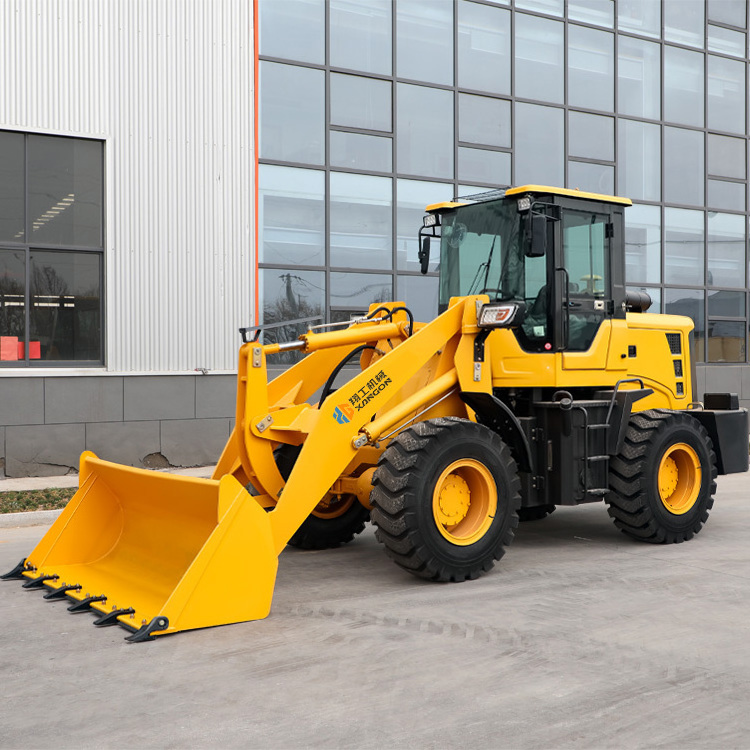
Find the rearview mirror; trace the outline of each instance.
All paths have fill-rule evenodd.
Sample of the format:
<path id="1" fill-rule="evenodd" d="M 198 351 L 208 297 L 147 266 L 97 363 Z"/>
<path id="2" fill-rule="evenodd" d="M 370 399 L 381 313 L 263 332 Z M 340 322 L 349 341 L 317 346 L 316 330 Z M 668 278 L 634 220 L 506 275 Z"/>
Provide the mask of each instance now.
<path id="1" fill-rule="evenodd" d="M 430 255 L 430 237 L 425 235 L 422 239 L 422 244 L 418 256 L 420 263 L 420 269 L 422 274 L 426 274 L 428 271 Z"/>
<path id="2" fill-rule="evenodd" d="M 532 214 L 531 219 L 531 240 L 526 249 L 526 257 L 542 257 L 546 254 L 547 234 L 547 217 L 542 214 Z"/>

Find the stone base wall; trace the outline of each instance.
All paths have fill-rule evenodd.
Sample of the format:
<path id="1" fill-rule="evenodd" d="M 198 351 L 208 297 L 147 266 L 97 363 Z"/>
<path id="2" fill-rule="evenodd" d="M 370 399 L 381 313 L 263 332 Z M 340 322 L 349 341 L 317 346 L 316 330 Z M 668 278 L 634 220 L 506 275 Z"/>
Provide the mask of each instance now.
<path id="1" fill-rule="evenodd" d="M 61 475 L 78 471 L 80 453 L 88 449 L 102 458 L 137 467 L 195 466 L 212 464 L 217 461 L 234 425 L 236 382 L 235 375 L 196 375 L 135 376 L 68 376 L 0 378 L 0 452 L 5 476 L 12 477 Z"/>
<path id="2" fill-rule="evenodd" d="M 0 377 L 0 477 L 51 476 L 77 472 L 81 452 L 88 449 L 102 458 L 131 466 L 154 468 L 209 465 L 217 461 L 233 429 L 235 413 L 236 379 L 234 375 L 191 375 Z M 697 379 L 699 398 L 707 391 L 739 393 L 741 405 L 750 408 L 750 365 L 697 365 Z M 269 372 L 271 379 L 279 372 Z"/>

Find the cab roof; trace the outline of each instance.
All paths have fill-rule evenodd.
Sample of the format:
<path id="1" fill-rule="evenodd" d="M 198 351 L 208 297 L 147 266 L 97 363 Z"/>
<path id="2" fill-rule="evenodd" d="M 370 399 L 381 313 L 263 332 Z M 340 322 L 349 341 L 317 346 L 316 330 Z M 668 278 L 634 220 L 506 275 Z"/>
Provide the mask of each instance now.
<path id="1" fill-rule="evenodd" d="M 558 195 L 582 199 L 592 200 L 627 206 L 632 205 L 632 201 L 627 198 L 603 194 L 587 192 L 576 189 L 571 189 L 531 184 L 514 187 L 510 187 L 506 189 L 494 190 L 468 196 L 452 201 L 447 201 L 426 206 L 426 212 L 437 211 L 467 205 L 527 194 L 551 195 Z"/>

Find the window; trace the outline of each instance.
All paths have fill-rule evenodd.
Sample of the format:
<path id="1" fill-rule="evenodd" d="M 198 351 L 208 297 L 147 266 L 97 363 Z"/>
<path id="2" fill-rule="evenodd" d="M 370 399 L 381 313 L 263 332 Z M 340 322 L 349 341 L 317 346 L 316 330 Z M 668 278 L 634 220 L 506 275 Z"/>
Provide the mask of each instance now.
<path id="1" fill-rule="evenodd" d="M 399 173 L 431 177 L 452 179 L 454 175 L 453 153 L 454 139 L 453 94 L 449 91 L 408 84 L 397 84 L 397 168 Z"/>
<path id="2" fill-rule="evenodd" d="M 671 122 L 702 127 L 704 123 L 704 57 L 701 53 L 674 47 L 664 46 L 664 119 Z"/>
<path id="3" fill-rule="evenodd" d="M 458 84 L 461 88 L 485 91 L 489 93 L 510 94 L 510 11 L 461 0 L 458 6 Z"/>
<path id="4" fill-rule="evenodd" d="M 320 64 L 324 63 L 325 55 L 324 47 L 325 31 L 325 7 L 324 0 L 286 0 L 282 3 L 277 0 L 259 0 L 259 13 L 260 31 L 259 35 L 260 53 L 265 56 L 285 58 L 305 62 Z M 290 39 L 294 40 L 293 44 L 288 43 Z"/>
<path id="5" fill-rule="evenodd" d="M 330 0 L 330 62 L 332 66 L 385 75 L 391 75 L 391 24 L 391 0 L 369 0 L 365 3 L 348 0 Z"/>
<path id="6" fill-rule="evenodd" d="M 453 85 L 453 0 L 431 0 L 428 4 L 422 0 L 399 0 L 396 6 L 398 76 L 403 78 L 448 85 Z"/>
<path id="7" fill-rule="evenodd" d="M 536 99 L 562 104 L 564 93 L 564 27 L 562 22 L 518 13 L 515 22 L 515 87 L 516 95 L 523 98 Z"/>
<path id="8" fill-rule="evenodd" d="M 664 127 L 664 200 L 671 203 L 694 205 L 703 205 L 704 197 L 704 136 L 702 132 L 670 127 Z"/>
<path id="9" fill-rule="evenodd" d="M 104 177 L 103 145 L 100 141 L 52 136 L 0 132 L 0 217 L 0 366 L 18 366 L 83 363 L 102 364 L 102 290 L 104 225 L 103 218 Z"/>
<path id="10" fill-rule="evenodd" d="M 618 112 L 621 114 L 652 119 L 659 119 L 661 110 L 660 89 L 661 74 L 660 69 L 660 45 L 653 42 L 622 36 L 618 40 Z"/>
<path id="11" fill-rule="evenodd" d="M 568 28 L 568 103 L 572 106 L 584 108 L 612 111 L 614 104 L 614 34 L 570 24 Z"/>
<path id="12" fill-rule="evenodd" d="M 324 164 L 324 71 L 268 62 L 260 62 L 260 157 L 269 159 L 316 164 Z"/>
<path id="13" fill-rule="evenodd" d="M 527 183 L 533 184 L 562 185 L 564 178 L 564 111 L 557 108 L 521 103 L 515 105 L 515 183 L 519 185 Z"/>
<path id="14" fill-rule="evenodd" d="M 626 279 L 628 283 L 659 283 L 661 279 L 661 212 L 658 206 L 639 205 L 635 204 L 625 210 L 625 249 Z"/>
<path id="15" fill-rule="evenodd" d="M 568 278 L 568 291 L 566 297 L 568 304 L 568 336 L 567 349 L 571 351 L 585 351 L 589 349 L 603 318 L 603 312 L 597 308 L 597 302 L 610 297 L 607 231 L 608 216 L 580 211 L 568 210 L 563 213 L 563 260 Z"/>
<path id="16" fill-rule="evenodd" d="M 660 126 L 653 124 L 621 119 L 619 123 L 618 138 L 619 147 L 618 154 L 618 193 L 635 200 L 659 201 L 661 196 L 661 157 Z"/>

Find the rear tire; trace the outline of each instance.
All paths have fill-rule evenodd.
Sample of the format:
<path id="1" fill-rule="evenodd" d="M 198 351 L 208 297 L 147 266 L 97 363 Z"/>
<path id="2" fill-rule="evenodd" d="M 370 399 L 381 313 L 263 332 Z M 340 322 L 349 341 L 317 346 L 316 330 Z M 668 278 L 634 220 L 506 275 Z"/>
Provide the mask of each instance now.
<path id="1" fill-rule="evenodd" d="M 707 520 L 716 488 L 716 459 L 711 440 L 703 426 L 689 415 L 671 411 L 649 410 L 631 416 L 622 452 L 611 460 L 609 477 L 610 493 L 606 499 L 609 514 L 622 532 L 636 539 L 652 543 L 679 543 L 690 539 L 699 532 Z"/>
<path id="2" fill-rule="evenodd" d="M 515 463 L 507 446 L 498 435 L 486 427 L 463 419 L 448 417 L 425 421 L 403 430 L 382 454 L 373 480 L 371 520 L 376 527 L 376 537 L 385 547 L 386 552 L 398 565 L 416 576 L 435 581 L 459 581 L 476 578 L 493 567 L 513 538 L 518 522 L 516 512 L 520 504 L 520 484 Z"/>
<path id="3" fill-rule="evenodd" d="M 315 550 L 334 548 L 353 540 L 355 536 L 363 531 L 369 518 L 369 510 L 363 506 L 354 495 L 342 495 L 338 497 L 332 497 L 320 503 L 301 525 L 288 541 L 289 545 L 300 549 Z M 282 477 L 287 480 L 290 475 L 302 446 L 282 445 L 273 452 Z"/>

